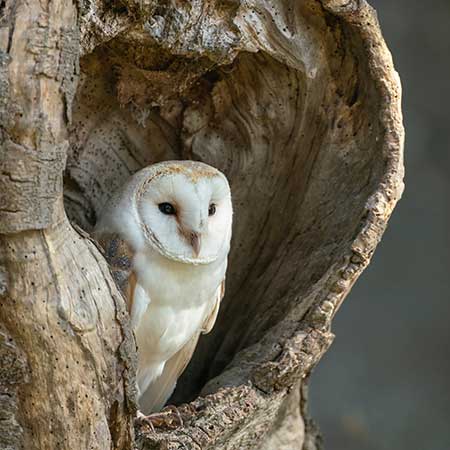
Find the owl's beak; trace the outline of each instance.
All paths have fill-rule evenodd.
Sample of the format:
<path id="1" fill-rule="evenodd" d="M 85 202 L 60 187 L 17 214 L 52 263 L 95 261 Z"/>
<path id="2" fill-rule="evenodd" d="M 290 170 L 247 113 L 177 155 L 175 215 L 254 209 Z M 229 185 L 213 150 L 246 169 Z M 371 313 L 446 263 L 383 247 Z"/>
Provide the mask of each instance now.
<path id="1" fill-rule="evenodd" d="M 198 257 L 201 249 L 201 238 L 200 234 L 193 232 L 190 235 L 190 243 L 194 251 L 195 256 Z"/>

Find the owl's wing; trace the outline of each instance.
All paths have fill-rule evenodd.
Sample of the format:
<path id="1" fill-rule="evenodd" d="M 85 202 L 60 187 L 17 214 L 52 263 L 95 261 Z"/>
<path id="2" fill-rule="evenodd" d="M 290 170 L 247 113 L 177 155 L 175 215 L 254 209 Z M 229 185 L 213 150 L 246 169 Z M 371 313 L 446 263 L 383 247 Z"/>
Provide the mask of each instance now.
<path id="1" fill-rule="evenodd" d="M 204 322 L 201 330 L 202 334 L 206 334 L 210 332 L 214 326 L 216 321 L 220 306 L 221 301 L 224 296 L 225 290 L 225 279 L 223 279 L 216 292 L 215 297 L 215 301 L 214 306 L 210 314 L 206 318 Z"/>
<path id="2" fill-rule="evenodd" d="M 202 329 L 197 332 L 179 351 L 166 362 L 162 374 L 155 380 L 150 385 L 140 398 L 139 401 L 142 411 L 147 414 L 151 412 L 160 411 L 172 394 L 175 388 L 177 380 L 181 375 L 187 366 L 192 357 L 198 341 L 200 333 L 206 333 L 210 332 L 214 325 L 218 314 L 220 303 L 224 295 L 225 279 L 219 286 L 215 294 L 214 305 L 213 309 L 203 323 Z"/>
<path id="3" fill-rule="evenodd" d="M 196 347 L 200 333 L 196 333 L 180 350 L 165 363 L 164 368 L 160 376 L 152 382 L 139 399 L 139 402 L 141 411 L 147 414 L 161 410 L 164 406 L 172 394 L 175 388 L 177 380 L 182 374 L 189 362 Z"/>
<path id="4" fill-rule="evenodd" d="M 94 236 L 100 245 L 104 250 L 105 257 L 109 264 L 113 276 L 117 284 L 121 290 L 127 302 L 128 310 L 130 314 L 132 327 L 136 329 L 142 316 L 148 307 L 150 300 L 142 287 L 137 282 L 137 277 L 133 269 L 132 261 L 134 253 L 129 244 L 125 241 L 116 233 L 102 232 L 104 233 L 94 233 Z"/>

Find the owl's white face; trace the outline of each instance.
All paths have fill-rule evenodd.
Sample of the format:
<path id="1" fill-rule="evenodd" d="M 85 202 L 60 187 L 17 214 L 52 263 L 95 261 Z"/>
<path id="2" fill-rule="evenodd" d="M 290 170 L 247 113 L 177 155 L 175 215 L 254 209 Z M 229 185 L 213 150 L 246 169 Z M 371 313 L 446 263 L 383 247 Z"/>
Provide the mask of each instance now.
<path id="1" fill-rule="evenodd" d="M 165 169 L 146 184 L 138 202 L 138 209 L 142 222 L 152 235 L 153 244 L 157 244 L 158 250 L 170 258 L 190 263 L 202 263 L 214 261 L 219 255 L 228 253 L 231 234 L 232 214 L 232 208 L 230 191 L 228 183 L 224 175 L 211 167 L 201 163 L 194 162 L 186 163 L 174 162 L 173 167 L 165 165 Z"/>

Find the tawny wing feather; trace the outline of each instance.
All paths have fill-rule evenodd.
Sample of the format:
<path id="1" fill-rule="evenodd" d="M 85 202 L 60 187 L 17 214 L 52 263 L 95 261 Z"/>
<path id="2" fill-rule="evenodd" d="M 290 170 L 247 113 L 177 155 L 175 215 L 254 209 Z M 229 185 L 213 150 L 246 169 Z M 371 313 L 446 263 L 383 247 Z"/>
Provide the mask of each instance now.
<path id="1" fill-rule="evenodd" d="M 146 412 L 151 412 L 160 410 L 168 400 L 172 394 L 175 388 L 177 380 L 183 372 L 191 359 L 197 344 L 199 338 L 200 332 L 204 334 L 210 332 L 214 325 L 218 314 L 220 303 L 224 295 L 225 280 L 223 280 L 216 292 L 214 306 L 212 310 L 205 319 L 202 328 L 173 356 L 165 364 L 162 374 L 155 380 L 150 385 L 140 398 L 140 405 L 142 410 Z"/>
<path id="2" fill-rule="evenodd" d="M 131 313 L 133 309 L 133 303 L 135 296 L 135 292 L 137 285 L 137 278 L 135 273 L 132 269 L 132 261 L 134 253 L 130 246 L 116 233 L 108 233 L 95 233 L 94 236 L 100 245 L 104 250 L 105 257 L 108 262 L 114 279 L 121 290 L 127 302 L 128 311 Z"/>

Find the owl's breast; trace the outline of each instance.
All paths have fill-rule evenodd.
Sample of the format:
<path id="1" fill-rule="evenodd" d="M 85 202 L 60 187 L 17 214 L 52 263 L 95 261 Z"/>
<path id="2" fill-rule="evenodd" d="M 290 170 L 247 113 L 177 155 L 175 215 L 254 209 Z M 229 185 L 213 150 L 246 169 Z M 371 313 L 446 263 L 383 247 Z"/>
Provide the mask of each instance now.
<path id="1" fill-rule="evenodd" d="M 135 264 L 138 282 L 145 290 L 150 299 L 150 304 L 143 316 L 135 333 L 137 340 L 140 364 L 147 364 L 157 361 L 164 361 L 168 359 L 181 349 L 202 327 L 204 321 L 214 307 L 217 289 L 225 276 L 226 266 L 226 259 L 209 264 L 197 266 L 170 261 L 152 253 L 136 255 Z"/>

